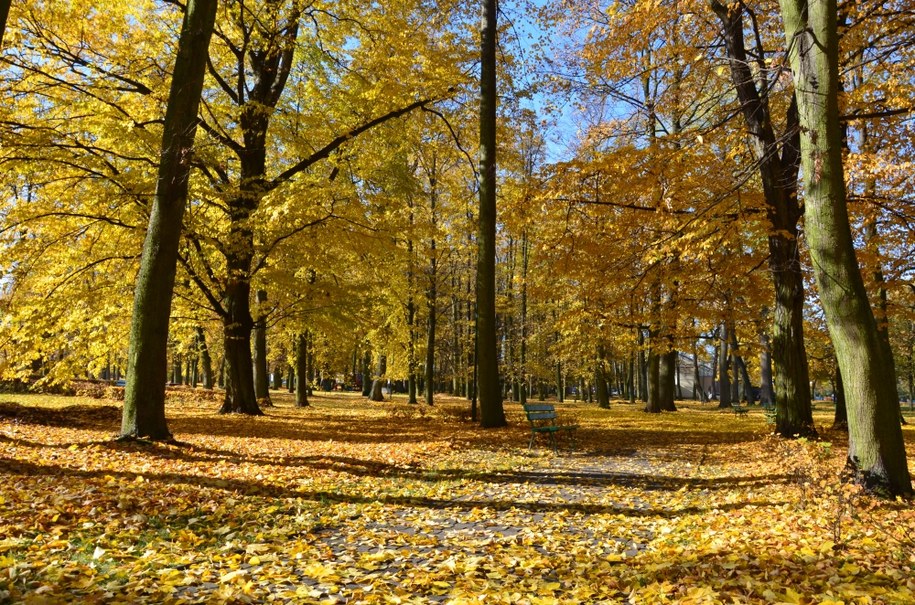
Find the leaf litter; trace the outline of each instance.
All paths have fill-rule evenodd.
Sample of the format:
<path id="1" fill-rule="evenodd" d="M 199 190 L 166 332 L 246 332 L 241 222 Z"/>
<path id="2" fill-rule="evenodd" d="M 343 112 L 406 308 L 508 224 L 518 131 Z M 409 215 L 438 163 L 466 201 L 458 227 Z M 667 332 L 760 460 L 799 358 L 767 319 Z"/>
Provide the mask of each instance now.
<path id="1" fill-rule="evenodd" d="M 915 517 L 910 503 L 875 501 L 836 480 L 842 461 L 842 435 L 826 433 L 827 442 L 784 442 L 767 435 L 762 413 L 740 420 L 697 405 L 676 414 L 646 415 L 624 404 L 607 411 L 576 404 L 564 406 L 582 425 L 575 450 L 526 449 L 528 433 L 517 405 L 506 403 L 511 427 L 487 432 L 460 420 L 458 399 L 430 409 L 396 404 L 369 404 L 354 396 L 315 396 L 312 408 L 297 409 L 283 399 L 262 418 L 219 416 L 210 402 L 168 404 L 169 423 L 180 443 L 121 443 L 110 440 L 120 420 L 112 403 L 69 405 L 66 399 L 25 395 L 0 406 L 0 602 L 35 603 L 371 603 L 915 603 Z M 911 453 L 914 434 L 905 430 Z"/>

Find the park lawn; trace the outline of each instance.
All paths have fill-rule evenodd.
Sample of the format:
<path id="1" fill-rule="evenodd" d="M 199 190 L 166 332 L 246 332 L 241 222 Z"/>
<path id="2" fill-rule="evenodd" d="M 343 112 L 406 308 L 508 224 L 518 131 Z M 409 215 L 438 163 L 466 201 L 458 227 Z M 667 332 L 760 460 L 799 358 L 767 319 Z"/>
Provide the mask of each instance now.
<path id="1" fill-rule="evenodd" d="M 527 450 L 529 432 L 518 404 L 506 403 L 510 428 L 484 431 L 466 420 L 467 402 L 443 397 L 433 409 L 402 402 L 369 403 L 355 394 L 315 394 L 310 408 L 295 409 L 288 394 L 277 392 L 264 417 L 219 416 L 217 404 L 185 395 L 166 406 L 177 444 L 113 442 L 121 418 L 118 401 L 34 395 L 0 395 L 0 603 L 517 603 L 915 603 L 915 512 L 910 502 L 876 501 L 837 481 L 845 446 L 842 435 L 824 429 L 822 442 L 785 442 L 771 437 L 762 412 L 755 408 L 744 418 L 708 405 L 684 404 L 676 414 L 648 415 L 627 404 L 614 403 L 609 411 L 580 403 L 557 404 L 561 415 L 580 424 L 574 451 Z M 818 402 L 815 415 L 819 427 L 831 423 L 832 407 Z M 910 468 L 915 469 L 915 428 L 905 426 Z"/>

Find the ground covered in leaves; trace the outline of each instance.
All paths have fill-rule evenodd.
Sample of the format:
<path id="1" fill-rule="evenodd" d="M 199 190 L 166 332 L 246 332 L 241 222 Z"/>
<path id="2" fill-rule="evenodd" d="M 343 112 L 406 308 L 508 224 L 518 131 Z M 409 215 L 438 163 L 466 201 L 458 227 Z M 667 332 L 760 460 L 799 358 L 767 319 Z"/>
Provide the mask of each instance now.
<path id="1" fill-rule="evenodd" d="M 0 395 L 0 603 L 620 603 L 915 603 L 915 513 L 912 503 L 875 501 L 836 481 L 845 444 L 841 434 L 824 431 L 824 441 L 786 443 L 770 437 L 761 410 L 742 417 L 695 404 L 675 414 L 647 415 L 623 403 L 606 410 L 580 404 L 562 404 L 560 411 L 581 424 L 575 450 L 527 449 L 529 433 L 518 404 L 506 403 L 510 428 L 485 431 L 466 421 L 465 402 L 445 399 L 433 409 L 396 403 L 369 403 L 354 394 L 315 396 L 309 409 L 295 409 L 284 395 L 276 394 L 277 405 L 260 418 L 217 415 L 213 401 L 177 397 L 167 408 L 176 444 L 114 443 L 121 415 L 118 402 L 33 395 Z M 915 430 L 906 428 L 910 468 L 915 469 Z M 828 425 L 830 409 L 821 404 L 817 422 Z"/>

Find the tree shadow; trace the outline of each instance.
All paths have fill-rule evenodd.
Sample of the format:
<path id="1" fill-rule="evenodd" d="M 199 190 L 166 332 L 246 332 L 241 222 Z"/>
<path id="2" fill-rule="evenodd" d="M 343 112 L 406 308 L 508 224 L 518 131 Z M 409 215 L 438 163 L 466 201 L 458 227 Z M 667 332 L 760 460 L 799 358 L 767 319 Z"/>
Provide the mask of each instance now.
<path id="1" fill-rule="evenodd" d="M 349 504 L 377 504 L 445 510 L 458 509 L 468 511 L 481 508 L 497 511 L 520 510 L 536 513 L 571 511 L 587 514 L 618 514 L 634 517 L 655 517 L 670 518 L 690 514 L 701 514 L 714 508 L 695 505 L 668 509 L 631 506 L 625 503 L 601 503 L 524 501 L 483 498 L 433 498 L 422 496 L 378 495 L 363 495 L 337 491 L 297 489 L 279 486 L 254 480 L 224 479 L 174 473 L 157 473 L 110 470 L 88 470 L 38 464 L 0 456 L 0 471 L 8 475 L 68 477 L 83 480 L 113 477 L 135 482 L 139 476 L 147 481 L 224 491 L 248 497 L 264 497 L 280 499 L 296 498 L 318 502 Z M 786 503 L 761 500 L 753 500 L 744 502 L 714 505 L 715 510 L 737 510 L 747 507 L 775 507 Z"/>

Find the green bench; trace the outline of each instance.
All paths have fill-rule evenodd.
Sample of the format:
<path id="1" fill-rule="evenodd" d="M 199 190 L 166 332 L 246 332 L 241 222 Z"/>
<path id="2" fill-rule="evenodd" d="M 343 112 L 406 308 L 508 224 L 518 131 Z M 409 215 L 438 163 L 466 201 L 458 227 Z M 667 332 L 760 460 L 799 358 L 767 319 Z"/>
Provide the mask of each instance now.
<path id="1" fill-rule="evenodd" d="M 777 421 L 777 415 L 776 408 L 773 404 L 772 406 L 764 406 L 764 413 L 767 424 L 775 425 Z"/>
<path id="2" fill-rule="evenodd" d="M 739 403 L 732 403 L 731 406 L 735 415 L 740 416 L 746 416 L 749 411 L 746 406 Z"/>
<path id="3" fill-rule="evenodd" d="M 562 430 L 569 435 L 570 442 L 573 446 L 573 432 L 578 429 L 578 424 L 559 424 L 557 413 L 553 404 L 545 403 L 523 404 L 525 413 L 531 428 L 531 437 L 529 443 L 529 449 L 531 449 L 538 434 L 547 434 L 554 454 L 557 450 L 557 443 L 556 434 Z"/>

